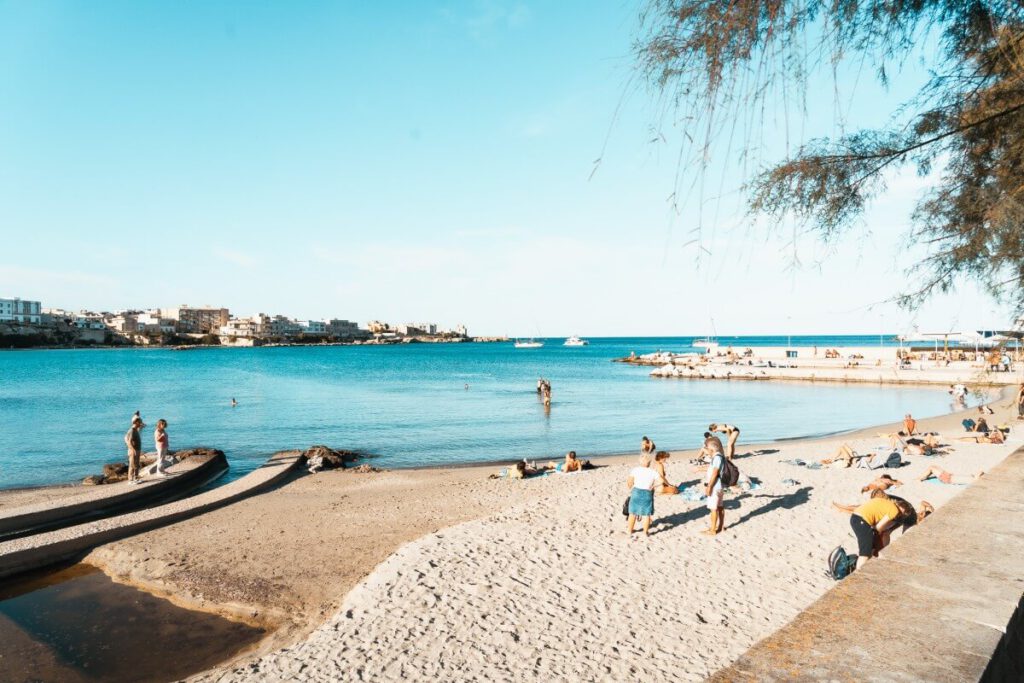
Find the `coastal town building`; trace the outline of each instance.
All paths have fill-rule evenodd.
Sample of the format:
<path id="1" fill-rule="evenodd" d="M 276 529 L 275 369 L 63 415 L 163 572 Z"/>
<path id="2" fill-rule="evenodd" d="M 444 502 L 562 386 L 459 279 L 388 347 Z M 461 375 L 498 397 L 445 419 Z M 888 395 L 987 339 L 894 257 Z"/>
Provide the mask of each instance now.
<path id="1" fill-rule="evenodd" d="M 42 321 L 42 314 L 41 303 L 37 301 L 24 300 L 16 297 L 14 298 L 0 298 L 0 322 L 15 322 L 25 324 L 40 324 Z"/>
<path id="2" fill-rule="evenodd" d="M 328 334 L 327 327 L 327 323 L 323 321 L 307 320 L 296 321 L 301 328 L 301 333 L 305 335 L 316 336 L 325 336 Z"/>
<path id="3" fill-rule="evenodd" d="M 367 323 L 367 328 L 370 333 L 376 335 L 382 334 L 391 331 L 390 327 L 387 323 L 377 320 L 373 320 Z"/>
<path id="4" fill-rule="evenodd" d="M 174 320 L 176 331 L 186 333 L 206 333 L 215 332 L 228 323 L 230 316 L 229 309 L 225 308 L 203 307 L 193 307 L 185 305 L 160 310 L 161 317 Z"/>
<path id="5" fill-rule="evenodd" d="M 369 334 L 365 331 L 360 329 L 357 323 L 341 319 L 332 319 L 327 322 L 327 332 L 329 336 L 341 339 L 347 339 L 366 338 Z"/>

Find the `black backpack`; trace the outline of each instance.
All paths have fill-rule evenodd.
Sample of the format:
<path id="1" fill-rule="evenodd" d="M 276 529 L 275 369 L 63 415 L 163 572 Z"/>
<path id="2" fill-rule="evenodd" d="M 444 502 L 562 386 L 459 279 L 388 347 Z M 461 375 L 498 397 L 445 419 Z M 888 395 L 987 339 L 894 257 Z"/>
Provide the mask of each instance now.
<path id="1" fill-rule="evenodd" d="M 723 457 L 723 463 L 719 473 L 719 477 L 723 487 L 728 487 L 735 486 L 739 480 L 739 471 L 735 464 L 730 460 Z"/>

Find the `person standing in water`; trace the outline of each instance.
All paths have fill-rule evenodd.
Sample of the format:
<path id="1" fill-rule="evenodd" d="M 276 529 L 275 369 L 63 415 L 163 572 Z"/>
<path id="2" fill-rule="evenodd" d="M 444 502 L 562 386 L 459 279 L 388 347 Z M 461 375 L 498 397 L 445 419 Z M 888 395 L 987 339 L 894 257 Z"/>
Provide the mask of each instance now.
<path id="1" fill-rule="evenodd" d="M 232 397 L 231 402 L 231 407 L 236 407 L 238 404 L 234 397 Z"/>
<path id="2" fill-rule="evenodd" d="M 711 433 L 719 432 L 724 433 L 727 437 L 727 442 L 725 446 L 725 457 L 731 461 L 735 454 L 735 448 L 740 432 L 740 428 L 727 424 L 712 423 L 708 428 Z"/>
<path id="3" fill-rule="evenodd" d="M 136 484 L 140 483 L 139 476 L 139 469 L 141 454 L 141 437 L 140 430 L 145 426 L 137 411 L 133 416 L 131 425 L 124 437 L 124 441 L 127 448 L 128 466 L 128 480 L 130 484 Z"/>
<path id="4" fill-rule="evenodd" d="M 156 451 L 156 475 L 160 477 L 166 477 L 165 464 L 165 460 L 169 454 L 169 438 L 166 430 L 167 422 L 163 419 L 159 419 L 156 424 L 154 435 L 154 439 Z"/>

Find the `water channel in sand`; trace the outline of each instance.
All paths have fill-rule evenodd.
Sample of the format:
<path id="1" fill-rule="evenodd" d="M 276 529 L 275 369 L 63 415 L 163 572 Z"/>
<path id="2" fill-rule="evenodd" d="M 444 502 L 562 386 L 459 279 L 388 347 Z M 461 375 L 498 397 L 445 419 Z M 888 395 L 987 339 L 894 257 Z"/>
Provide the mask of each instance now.
<path id="1" fill-rule="evenodd" d="M 0 681 L 74 683 L 160 682 L 178 680 L 218 664 L 259 641 L 265 634 L 263 630 L 210 614 L 185 609 L 143 591 L 113 581 L 101 571 L 88 565 L 78 564 L 70 567 L 31 574 L 0 585 L 0 642 L 4 643 L 0 658 Z"/>

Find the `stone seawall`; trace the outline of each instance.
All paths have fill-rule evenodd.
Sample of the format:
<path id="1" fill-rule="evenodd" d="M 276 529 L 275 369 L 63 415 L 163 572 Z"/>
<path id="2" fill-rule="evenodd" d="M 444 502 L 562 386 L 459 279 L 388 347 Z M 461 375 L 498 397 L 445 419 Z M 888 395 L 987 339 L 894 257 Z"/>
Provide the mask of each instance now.
<path id="1" fill-rule="evenodd" d="M 1021 606 L 1024 584 L 1024 451 L 1020 449 L 868 564 L 843 581 L 777 632 L 756 644 L 730 666 L 711 676 L 710 681 L 875 681 L 885 682 L 1024 681 L 1024 617 Z"/>

